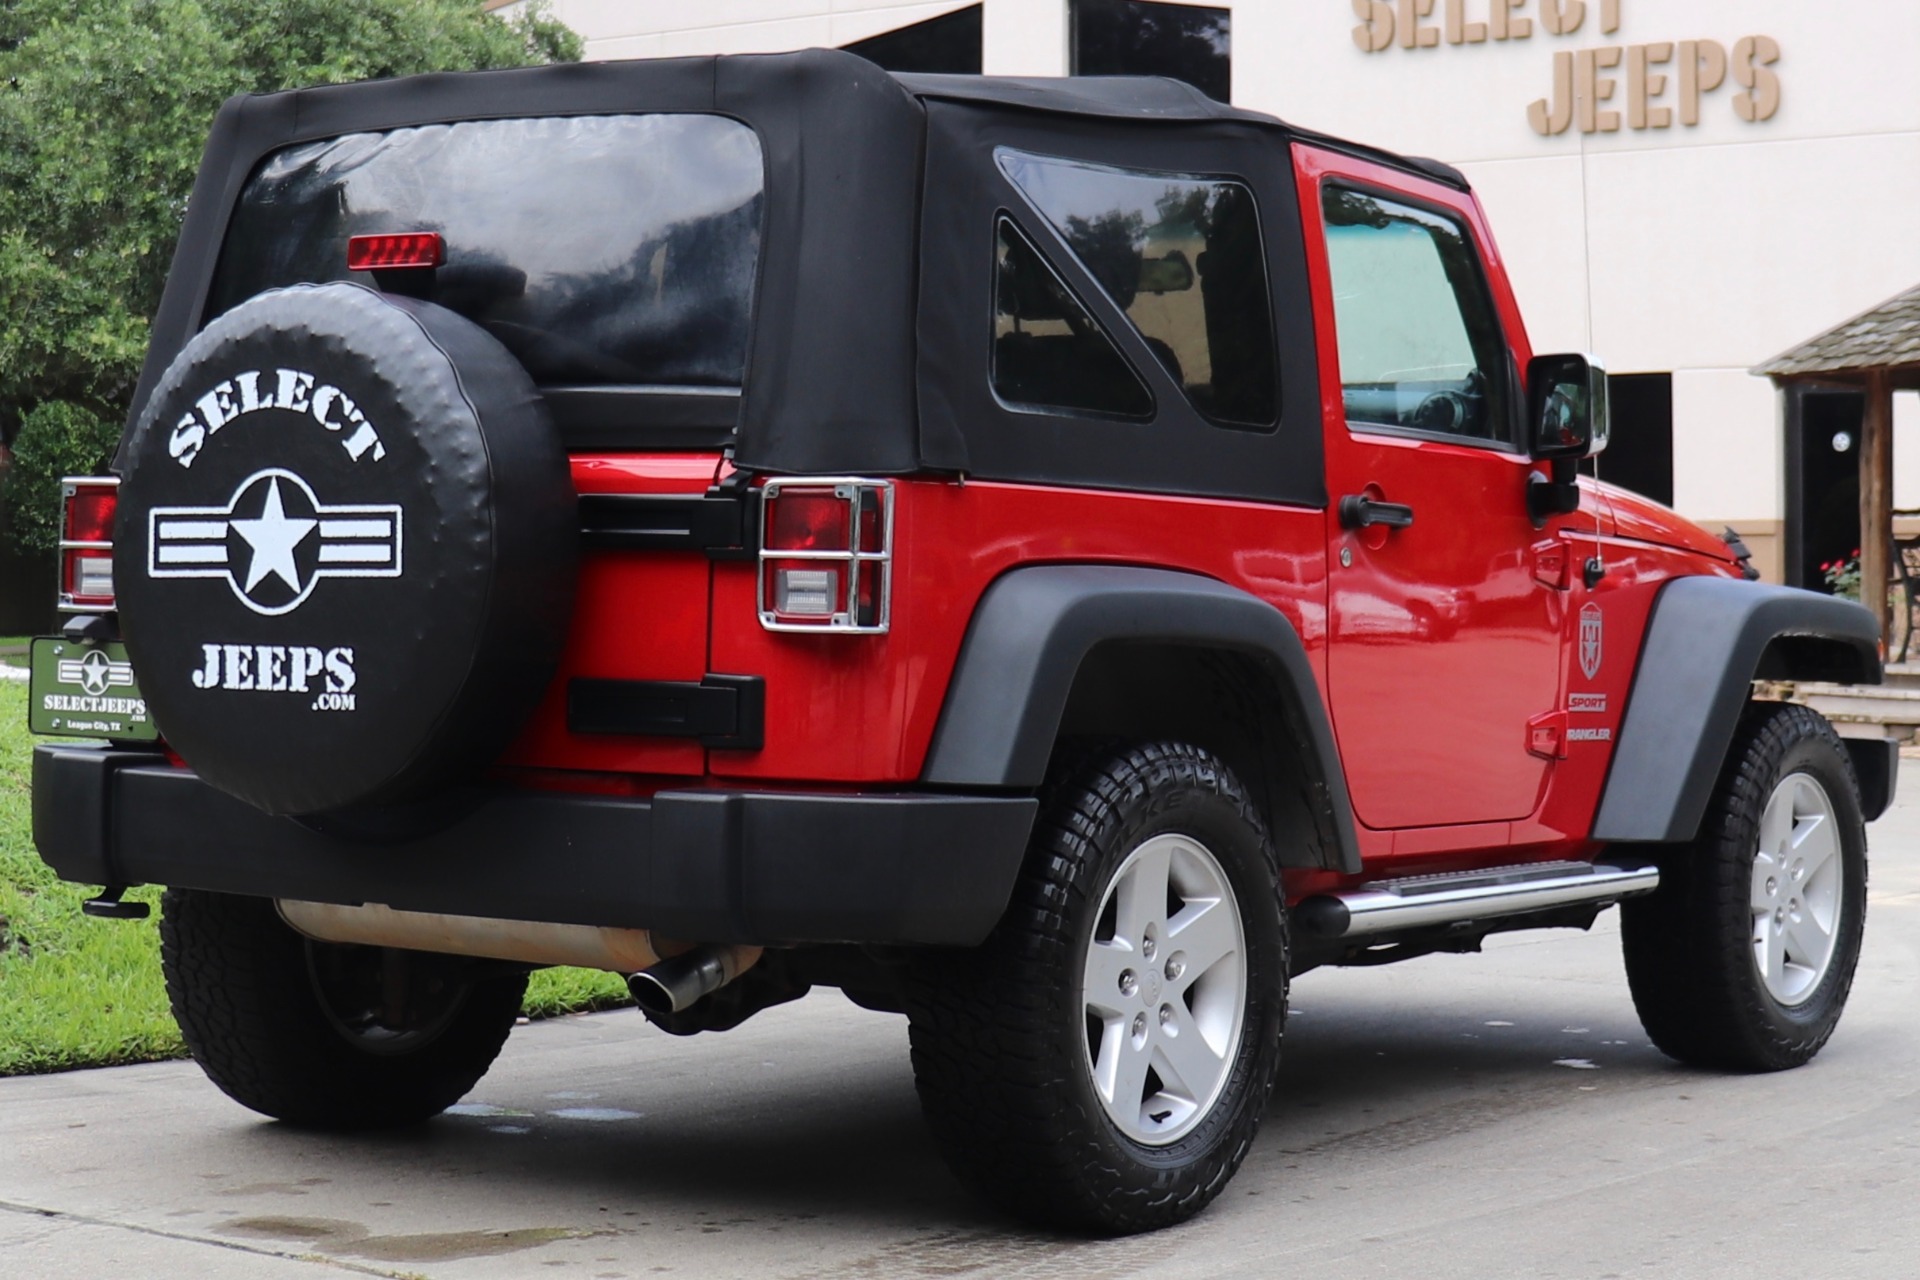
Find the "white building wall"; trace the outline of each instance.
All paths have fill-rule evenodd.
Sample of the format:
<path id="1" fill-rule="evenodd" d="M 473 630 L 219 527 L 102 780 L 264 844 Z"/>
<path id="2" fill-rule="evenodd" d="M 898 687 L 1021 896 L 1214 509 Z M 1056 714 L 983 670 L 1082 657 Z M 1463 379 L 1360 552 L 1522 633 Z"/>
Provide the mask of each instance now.
<path id="1" fill-rule="evenodd" d="M 1615 372 L 1673 372 L 1675 505 L 1704 522 L 1731 521 L 1762 537 L 1783 513 L 1778 396 L 1747 369 L 1920 280 L 1920 3 L 1835 6 L 1800 0 L 1387 0 L 1393 18 L 1425 4 L 1419 47 L 1361 51 L 1352 0 L 1211 0 L 1233 10 L 1234 101 L 1309 127 L 1460 165 L 1486 204 L 1537 349 L 1591 349 Z M 591 58 L 773 50 L 846 43 L 962 7 L 966 0 L 903 3 L 874 0 L 553 0 L 553 12 L 582 34 Z M 1749 123 L 1736 113 L 1736 75 L 1700 97 L 1699 124 L 1682 124 L 1680 67 L 1649 66 L 1667 82 L 1647 103 L 1672 115 L 1669 128 L 1631 128 L 1629 47 L 1710 39 L 1730 52 L 1748 35 L 1776 40 L 1779 105 L 1769 120 Z M 984 69 L 991 74 L 1065 75 L 1069 65 L 1067 0 L 984 0 Z M 1621 48 L 1620 66 L 1596 73 L 1612 94 L 1592 109 L 1621 113 L 1615 129 L 1542 135 L 1529 125 L 1528 106 L 1552 91 L 1556 55 Z M 1904 396 L 1897 454 L 1899 505 L 1920 504 L 1920 417 Z M 1491 19 L 1494 4 L 1505 4 L 1517 38 L 1450 44 L 1448 14 L 1457 5 L 1464 35 Z M 1580 15 L 1579 27 L 1556 35 L 1547 29 L 1550 14 Z"/>
<path id="2" fill-rule="evenodd" d="M 1920 509 L 1920 391 L 1897 393 L 1894 398 L 1894 508 L 1910 510 Z"/>
<path id="3" fill-rule="evenodd" d="M 1454 45 L 1446 37 L 1447 0 L 1432 0 L 1432 45 L 1364 52 L 1355 43 L 1356 12 L 1345 4 L 1239 4 L 1234 14 L 1235 100 L 1304 125 L 1455 163 L 1468 173 L 1487 207 L 1537 348 L 1593 350 L 1616 372 L 1674 372 L 1675 504 L 1702 521 L 1772 521 L 1783 510 L 1778 398 L 1745 370 L 1920 280 L 1920 75 L 1920 5 L 1874 5 L 1860 10 L 1788 0 L 1618 0 L 1618 30 L 1600 31 L 1607 6 L 1588 0 L 1579 30 L 1555 36 L 1545 29 L 1545 14 L 1582 9 L 1568 0 L 1520 0 L 1510 12 L 1532 24 L 1528 38 Z M 1626 118 L 1630 95 L 1626 54 L 1612 72 L 1613 96 L 1594 107 L 1622 113 L 1614 131 L 1540 136 L 1529 123 L 1528 106 L 1550 93 L 1556 53 L 1708 38 L 1727 48 L 1755 34 L 1777 40 L 1780 102 L 1771 119 L 1748 123 L 1735 112 L 1735 78 L 1701 97 L 1699 125 L 1634 130 Z M 1679 68 L 1668 63 L 1666 90 L 1650 102 L 1679 114 Z M 1463 20 L 1485 22 L 1497 0 L 1462 0 Z"/>
<path id="4" fill-rule="evenodd" d="M 1057 76 L 1070 74 L 1068 7 L 1062 0 L 984 0 L 983 25 L 983 69 L 987 74 L 1010 75 Z"/>

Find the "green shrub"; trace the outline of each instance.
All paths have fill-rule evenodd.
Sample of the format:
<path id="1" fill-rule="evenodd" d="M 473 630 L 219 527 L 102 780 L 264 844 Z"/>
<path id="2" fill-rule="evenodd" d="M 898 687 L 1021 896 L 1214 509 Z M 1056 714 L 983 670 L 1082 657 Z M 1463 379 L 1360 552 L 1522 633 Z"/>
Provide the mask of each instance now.
<path id="1" fill-rule="evenodd" d="M 536 2 L 508 21 L 486 11 L 474 0 L 0 0 L 0 443 L 7 442 L 32 406 L 59 399 L 112 419 L 126 413 L 209 126 L 220 103 L 230 95 L 433 71 L 493 68 L 579 59 L 582 42 Z"/>
<path id="2" fill-rule="evenodd" d="M 12 449 L 13 459 L 5 474 L 6 493 L 0 507 L 5 516 L 7 537 L 25 551 L 43 552 L 52 550 L 58 541 L 61 513 L 60 480 L 66 476 L 97 474 L 103 469 L 118 443 L 119 426 L 69 402 L 45 402 L 26 414 Z"/>

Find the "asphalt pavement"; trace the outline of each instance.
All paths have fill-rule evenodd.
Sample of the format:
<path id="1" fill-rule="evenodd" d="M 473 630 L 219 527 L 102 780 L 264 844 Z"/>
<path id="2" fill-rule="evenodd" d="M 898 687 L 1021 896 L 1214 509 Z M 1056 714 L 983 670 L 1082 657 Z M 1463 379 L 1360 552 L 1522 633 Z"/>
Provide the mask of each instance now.
<path id="1" fill-rule="evenodd" d="M 1496 938 L 1482 956 L 1433 957 L 1386 969 L 1316 971 L 1298 980 L 1278 1094 L 1248 1163 L 1214 1207 L 1182 1228 L 1115 1242 L 1036 1236 L 981 1209 L 947 1175 L 918 1121 L 902 1019 L 860 1011 L 830 990 L 762 1015 L 731 1034 L 674 1039 L 629 1010 L 520 1027 L 492 1072 L 456 1112 L 411 1133 L 365 1137 L 319 1137 L 262 1120 L 228 1102 L 187 1062 L 0 1081 L 0 1270 L 6 1277 L 322 1277 L 345 1272 L 385 1276 L 638 1278 L 1151 1277 L 1686 1277 L 1801 1280 L 1920 1275 L 1920 822 L 1920 761 L 1908 760 L 1900 804 L 1870 831 L 1874 856 L 1866 950 L 1848 1013 L 1836 1037 L 1810 1067 L 1771 1076 L 1725 1076 L 1676 1067 L 1649 1046 L 1630 1007 L 1611 915 L 1593 930 Z"/>

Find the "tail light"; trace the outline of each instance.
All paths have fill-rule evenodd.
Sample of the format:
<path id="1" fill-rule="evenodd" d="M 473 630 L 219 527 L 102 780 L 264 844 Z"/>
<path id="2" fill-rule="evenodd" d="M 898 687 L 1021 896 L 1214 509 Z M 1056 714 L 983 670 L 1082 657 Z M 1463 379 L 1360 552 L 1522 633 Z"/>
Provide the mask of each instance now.
<path id="1" fill-rule="evenodd" d="M 762 625 L 771 631 L 879 634 L 888 631 L 891 579 L 892 485 L 884 481 L 832 478 L 777 478 L 765 482 L 759 554 L 758 610 Z"/>
<path id="2" fill-rule="evenodd" d="M 110 477 L 75 477 L 62 480 L 63 502 L 61 538 L 59 544 L 60 568 L 59 608 L 71 612 L 102 612 L 115 608 L 112 561 L 112 533 L 117 501 L 118 479 Z"/>

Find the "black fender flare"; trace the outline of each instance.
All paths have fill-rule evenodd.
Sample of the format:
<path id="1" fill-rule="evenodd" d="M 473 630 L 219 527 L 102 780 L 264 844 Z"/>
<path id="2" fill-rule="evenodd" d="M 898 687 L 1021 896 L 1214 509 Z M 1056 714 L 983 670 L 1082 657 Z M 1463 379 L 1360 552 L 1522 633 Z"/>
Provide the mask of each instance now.
<path id="1" fill-rule="evenodd" d="M 1077 674 L 1091 650 L 1110 641 L 1148 641 L 1232 651 L 1253 659 L 1295 709 L 1305 735 L 1302 752 L 1320 765 L 1316 799 L 1324 809 L 1334 844 L 1331 861 L 1341 870 L 1359 871 L 1358 843 L 1340 756 L 1312 666 L 1296 628 L 1277 608 L 1242 590 L 1197 574 L 1162 569 L 1104 565 L 1045 565 L 1012 569 L 990 585 L 975 607 L 921 777 L 933 786 L 1031 789 L 1041 785 Z"/>
<path id="2" fill-rule="evenodd" d="M 1877 621 L 1867 609 L 1852 601 L 1800 589 L 1705 576 L 1675 579 L 1664 586 L 1654 603 L 1592 835 L 1604 841 L 1683 842 L 1695 837 L 1755 678 L 1794 678 L 1877 684 L 1883 679 Z M 1865 743 L 1866 751 L 1849 748 L 1861 776 L 1867 818 L 1879 816 L 1892 790 L 1890 754 L 1877 743 Z M 1875 766 L 1887 777 L 1867 776 Z"/>

